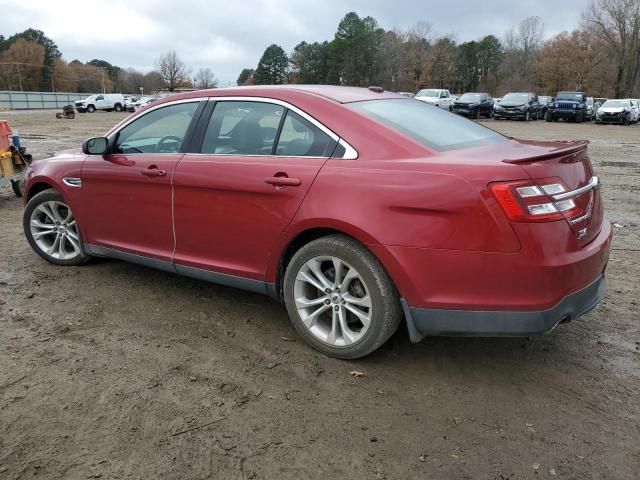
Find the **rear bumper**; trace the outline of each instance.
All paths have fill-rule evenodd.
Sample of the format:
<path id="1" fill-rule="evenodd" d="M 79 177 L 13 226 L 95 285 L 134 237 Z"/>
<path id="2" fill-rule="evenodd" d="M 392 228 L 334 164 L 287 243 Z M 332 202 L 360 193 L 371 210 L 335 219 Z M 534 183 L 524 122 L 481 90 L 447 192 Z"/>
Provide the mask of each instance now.
<path id="1" fill-rule="evenodd" d="M 600 274 L 597 278 L 584 288 L 567 296 L 552 308 L 542 311 L 481 311 L 447 310 L 411 308 L 403 298 L 402 302 L 411 341 L 418 342 L 428 335 L 455 336 L 524 336 L 551 331 L 558 323 L 573 320 L 588 312 L 598 304 L 605 294 L 607 281 L 604 274 Z"/>

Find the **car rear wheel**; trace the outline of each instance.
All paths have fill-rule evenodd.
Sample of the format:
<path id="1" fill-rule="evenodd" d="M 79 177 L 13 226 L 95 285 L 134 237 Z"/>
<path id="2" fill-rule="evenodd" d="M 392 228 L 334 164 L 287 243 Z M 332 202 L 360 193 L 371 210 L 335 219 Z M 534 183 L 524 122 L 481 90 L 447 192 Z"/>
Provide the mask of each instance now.
<path id="1" fill-rule="evenodd" d="M 341 235 L 332 235 L 312 241 L 296 252 L 286 270 L 284 281 L 284 300 L 291 320 L 298 333 L 315 349 L 329 356 L 345 359 L 354 359 L 362 357 L 376 350 L 396 331 L 402 316 L 398 293 L 380 263 L 364 246 L 352 239 Z"/>
<path id="2" fill-rule="evenodd" d="M 50 263 L 66 266 L 79 265 L 85 262 L 88 257 L 83 251 L 79 228 L 71 209 L 60 194 L 50 188 L 37 194 L 28 202 L 23 215 L 23 229 L 29 243 L 35 252 Z"/>

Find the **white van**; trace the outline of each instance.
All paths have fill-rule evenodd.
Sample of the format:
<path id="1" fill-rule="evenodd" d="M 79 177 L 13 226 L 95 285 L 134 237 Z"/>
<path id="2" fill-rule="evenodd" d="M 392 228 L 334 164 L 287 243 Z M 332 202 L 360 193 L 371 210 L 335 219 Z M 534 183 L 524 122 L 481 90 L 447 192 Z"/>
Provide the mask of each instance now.
<path id="1" fill-rule="evenodd" d="M 75 102 L 74 108 L 80 113 L 88 112 L 92 113 L 97 110 L 110 111 L 114 110 L 118 112 L 123 111 L 125 102 L 123 94 L 98 94 L 96 95 L 92 95 L 83 100 Z"/>

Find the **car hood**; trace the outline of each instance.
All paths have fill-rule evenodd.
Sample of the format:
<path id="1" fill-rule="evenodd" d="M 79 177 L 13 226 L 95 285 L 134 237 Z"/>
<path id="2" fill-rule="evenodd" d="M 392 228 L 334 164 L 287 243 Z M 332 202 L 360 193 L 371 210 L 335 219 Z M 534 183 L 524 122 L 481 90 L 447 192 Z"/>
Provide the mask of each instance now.
<path id="1" fill-rule="evenodd" d="M 454 105 L 468 106 L 469 105 L 476 105 L 480 103 L 479 101 L 472 101 L 456 100 L 454 103 Z"/>
<path id="2" fill-rule="evenodd" d="M 606 113 L 620 113 L 626 110 L 622 107 L 600 107 L 597 112 Z"/>

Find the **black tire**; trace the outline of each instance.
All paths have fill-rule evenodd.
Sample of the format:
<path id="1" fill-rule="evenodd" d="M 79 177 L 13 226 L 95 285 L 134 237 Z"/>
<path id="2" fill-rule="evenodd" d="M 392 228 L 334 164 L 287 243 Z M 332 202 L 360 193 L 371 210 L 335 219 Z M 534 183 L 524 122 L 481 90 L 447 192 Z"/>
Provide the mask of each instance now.
<path id="1" fill-rule="evenodd" d="M 46 202 L 58 202 L 66 204 L 65 200 L 59 193 L 52 189 L 48 189 L 37 194 L 28 202 L 23 215 L 23 229 L 29 243 L 33 250 L 44 259 L 50 263 L 62 266 L 76 266 L 84 263 L 89 259 L 82 246 L 82 241 L 79 234 L 80 229 L 77 227 L 80 249 L 80 253 L 76 256 L 70 259 L 59 259 L 49 255 L 40 248 L 36 242 L 31 231 L 30 224 L 32 214 L 37 207 Z"/>
<path id="2" fill-rule="evenodd" d="M 117 112 L 121 112 L 123 109 L 121 105 L 122 104 L 116 103 L 114 107 L 114 110 Z"/>
<path id="3" fill-rule="evenodd" d="M 12 189 L 14 193 L 18 198 L 22 197 L 21 186 L 21 181 L 19 180 L 15 180 L 11 179 L 10 181 L 11 183 Z"/>
<path id="4" fill-rule="evenodd" d="M 584 119 L 584 114 L 581 112 L 577 114 L 575 118 L 576 123 L 583 123 Z"/>
<path id="5" fill-rule="evenodd" d="M 93 105 L 88 105 L 87 110 L 88 113 L 94 113 L 96 110 L 95 106 Z"/>
<path id="6" fill-rule="evenodd" d="M 629 126 L 631 122 L 630 121 L 630 117 L 626 116 L 625 117 L 623 121 L 624 126 Z"/>
<path id="7" fill-rule="evenodd" d="M 356 359 L 366 356 L 377 349 L 386 342 L 397 329 L 402 317 L 402 311 L 397 290 L 378 260 L 361 243 L 342 235 L 330 235 L 310 242 L 296 252 L 287 266 L 283 286 L 285 304 L 291 320 L 297 331 L 310 346 L 327 356 L 344 359 Z M 296 307 L 294 295 L 294 287 L 299 271 L 309 260 L 321 256 L 329 256 L 336 257 L 356 269 L 360 275 L 371 300 L 371 318 L 369 326 L 362 338 L 348 346 L 334 346 L 319 339 L 305 326 Z"/>

